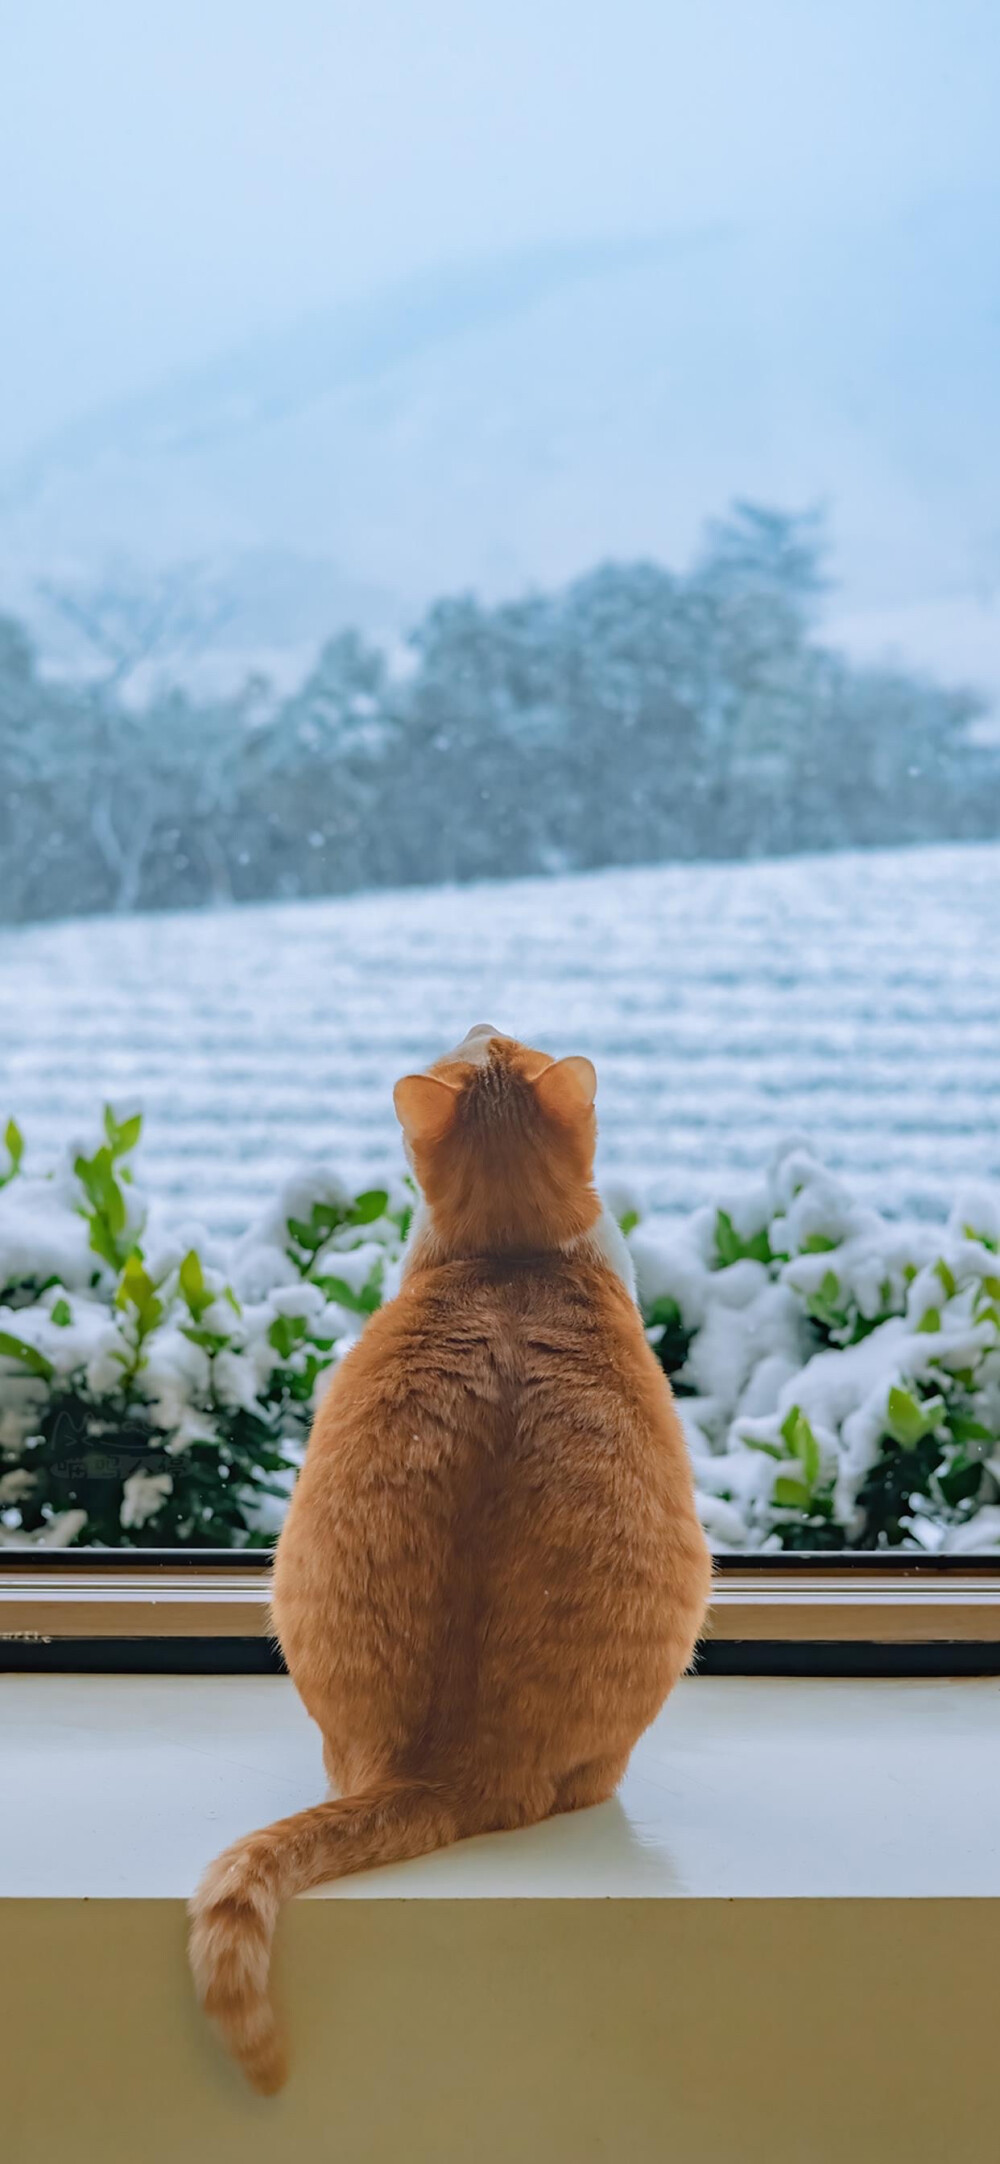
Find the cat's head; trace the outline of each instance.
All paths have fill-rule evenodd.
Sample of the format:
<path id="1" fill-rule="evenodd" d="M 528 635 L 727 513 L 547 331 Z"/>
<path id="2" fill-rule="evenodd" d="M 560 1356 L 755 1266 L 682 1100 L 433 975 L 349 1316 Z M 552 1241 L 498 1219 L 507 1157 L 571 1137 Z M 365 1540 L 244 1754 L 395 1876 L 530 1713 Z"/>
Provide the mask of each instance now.
<path id="1" fill-rule="evenodd" d="M 590 1230 L 601 1212 L 593 1186 L 596 1074 L 589 1059 L 571 1056 L 557 1061 L 481 1023 L 471 1030 L 461 1044 L 422 1073 L 407 1075 L 395 1086 L 394 1099 L 409 1158 L 429 1210 L 436 1237 L 447 1254 L 476 1254 L 557 1249 Z"/>

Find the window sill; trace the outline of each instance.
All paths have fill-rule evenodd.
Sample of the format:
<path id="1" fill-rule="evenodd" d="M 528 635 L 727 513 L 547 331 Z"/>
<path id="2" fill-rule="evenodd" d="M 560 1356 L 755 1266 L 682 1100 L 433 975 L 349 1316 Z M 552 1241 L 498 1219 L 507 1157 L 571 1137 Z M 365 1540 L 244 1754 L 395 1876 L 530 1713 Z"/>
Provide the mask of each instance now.
<path id="1" fill-rule="evenodd" d="M 473 1840 L 434 1856 L 348 1880 L 330 1890 L 337 1898 L 661 1898 L 1000 1898 L 1000 1844 L 989 1799 L 1000 1790 L 1000 1679 L 867 1681 L 686 1678 L 637 1748 L 619 1796 L 606 1807 L 553 1820 L 516 1836 Z M 10 1676 L 0 1679 L 0 1710 L 6 1775 L 0 1807 L 0 1897 L 184 1899 L 210 1856 L 241 1831 L 302 1807 L 325 1793 L 319 1738 L 288 1679 L 280 1677 Z"/>
<path id="2" fill-rule="evenodd" d="M 184 1901 L 206 1860 L 236 1834 L 322 1794 L 319 1741 L 286 1678 L 17 1676 L 0 1679 L 6 1779 L 0 1792 L 0 2014 L 8 2053 L 3 2106 L 19 2164 L 272 2163 L 275 2155 L 336 2153 L 378 2164 L 507 2164 L 512 2156 L 544 2157 L 547 2164 L 669 2164 L 759 2158 L 778 2164 L 818 2164 L 984 2162 L 995 2154 L 994 2005 L 1000 1858 L 992 1805 L 1000 1777 L 1000 1684 L 686 1680 L 636 1752 L 619 1798 L 597 1809 L 369 1874 L 290 1905 L 280 1924 L 275 1982 L 293 2043 L 292 2081 L 276 2104 L 253 2099 L 216 2047 L 195 2007 L 184 1960 Z"/>

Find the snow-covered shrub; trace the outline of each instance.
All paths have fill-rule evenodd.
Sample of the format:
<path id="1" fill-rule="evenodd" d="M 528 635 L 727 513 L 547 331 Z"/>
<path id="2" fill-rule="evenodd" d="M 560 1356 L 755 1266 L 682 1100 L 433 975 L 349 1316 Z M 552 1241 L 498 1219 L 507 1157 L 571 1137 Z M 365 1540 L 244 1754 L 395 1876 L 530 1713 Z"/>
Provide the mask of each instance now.
<path id="1" fill-rule="evenodd" d="M 1000 1195 L 986 1188 L 961 1194 L 946 1227 L 893 1223 L 864 1207 L 799 1144 L 782 1148 L 763 1183 L 660 1233 L 639 1225 L 629 1236 L 646 1320 L 678 1400 L 690 1448 L 703 1523 L 718 1549 L 916 1546 L 946 1551 L 1000 1547 Z"/>
<path id="2" fill-rule="evenodd" d="M 11 1121 L 0 1149 L 0 1543 L 265 1546 L 275 1535 L 325 1376 L 394 1285 L 411 1205 L 403 1184 L 353 1194 L 317 1167 L 291 1180 L 258 1227 L 224 1251 L 198 1227 L 161 1225 L 142 1201 L 130 1168 L 141 1119 L 107 1109 L 99 1143 L 73 1148 L 48 1176 L 26 1169 L 21 1133 Z M 894 1223 L 859 1205 L 801 1144 L 782 1149 L 763 1183 L 677 1223 L 643 1222 L 630 1196 L 610 1197 L 630 1243 L 648 1334 L 672 1382 L 689 1441 L 702 1519 L 716 1548 L 1000 1548 L 1000 1197 L 986 1189 L 961 1196 L 946 1228 Z"/>
<path id="3" fill-rule="evenodd" d="M 72 1149 L 48 1177 L 26 1172 L 20 1131 L 10 1122 L 0 1159 L 0 1543 L 240 1546 L 269 1544 L 277 1530 L 312 1418 L 316 1385 L 378 1304 L 409 1219 L 409 1196 L 379 1188 L 354 1196 L 320 1169 L 292 1180 L 260 1226 L 225 1253 L 198 1227 L 161 1228 L 138 1195 L 129 1162 L 142 1122 L 107 1109 L 100 1144 Z"/>

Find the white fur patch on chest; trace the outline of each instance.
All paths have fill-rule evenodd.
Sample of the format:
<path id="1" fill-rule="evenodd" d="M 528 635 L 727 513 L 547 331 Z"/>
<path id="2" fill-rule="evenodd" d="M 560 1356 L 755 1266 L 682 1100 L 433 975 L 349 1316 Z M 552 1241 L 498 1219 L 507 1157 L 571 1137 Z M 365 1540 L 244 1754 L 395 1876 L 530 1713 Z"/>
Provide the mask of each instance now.
<path id="1" fill-rule="evenodd" d="M 637 1299 L 636 1279 L 632 1257 L 618 1222 L 608 1208 L 602 1204 L 601 1214 L 597 1222 L 589 1232 L 573 1244 L 571 1252 L 588 1255 L 607 1268 L 619 1279 L 633 1300 Z"/>

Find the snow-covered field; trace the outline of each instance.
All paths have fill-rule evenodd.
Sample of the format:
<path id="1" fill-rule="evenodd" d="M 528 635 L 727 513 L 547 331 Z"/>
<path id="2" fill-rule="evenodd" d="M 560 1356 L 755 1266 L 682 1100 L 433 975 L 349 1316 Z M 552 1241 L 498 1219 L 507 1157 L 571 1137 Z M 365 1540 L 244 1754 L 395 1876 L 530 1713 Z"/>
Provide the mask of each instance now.
<path id="1" fill-rule="evenodd" d="M 217 1230 L 239 1230 L 298 1159 L 322 1157 L 352 1177 L 399 1163 L 390 1085 L 482 1019 L 558 1051 L 587 1051 L 598 1065 L 603 1169 L 634 1181 L 654 1209 L 688 1210 L 736 1178 L 757 1176 L 779 1139 L 798 1131 L 857 1194 L 893 1212 L 941 1216 L 963 1178 L 1000 1178 L 1000 844 L 847 854 L 744 866 L 669 867 L 119 921 L 91 920 L 0 935 L 0 1115 L 16 1114 L 36 1163 L 92 1124 L 102 1097 L 140 1101 L 147 1114 L 141 1176 L 152 1194 L 180 1201 Z"/>

